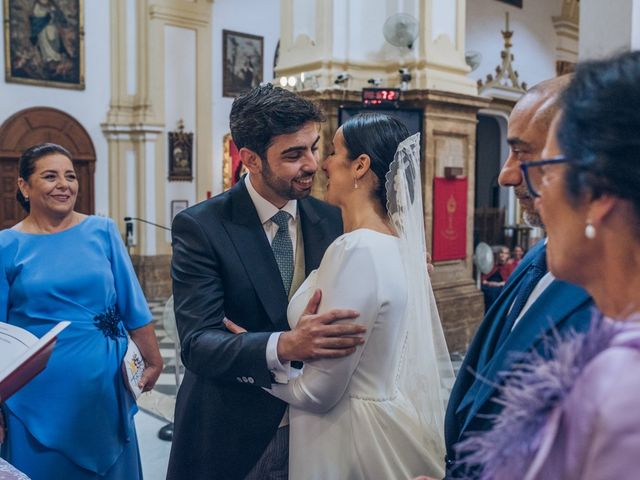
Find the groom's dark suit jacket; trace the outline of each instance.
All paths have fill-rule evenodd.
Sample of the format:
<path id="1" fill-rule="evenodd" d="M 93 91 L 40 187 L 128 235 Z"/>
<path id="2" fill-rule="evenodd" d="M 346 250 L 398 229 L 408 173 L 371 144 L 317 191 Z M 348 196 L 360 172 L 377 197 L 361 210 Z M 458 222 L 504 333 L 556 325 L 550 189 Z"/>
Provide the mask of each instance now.
<path id="1" fill-rule="evenodd" d="M 242 479 L 254 465 L 275 433 L 287 405 L 261 389 L 271 385 L 271 376 L 266 363 L 266 345 L 271 332 L 289 330 L 286 313 L 288 301 L 274 256 L 255 208 L 243 180 L 230 190 L 179 213 L 173 223 L 173 248 L 172 271 L 176 319 L 186 373 L 177 396 L 174 433 L 167 478 L 171 480 Z M 309 198 L 298 202 L 299 219 L 304 243 L 305 274 L 317 268 L 327 247 L 343 231 L 339 210 L 315 199 Z M 221 321 L 226 316 L 251 332 L 240 335 L 229 334 Z"/>
<path id="2" fill-rule="evenodd" d="M 555 279 L 531 306 L 520 320 L 501 346 L 489 355 L 489 359 L 483 367 L 478 368 L 478 361 L 483 355 L 483 351 L 496 343 L 509 310 L 515 299 L 518 287 L 523 280 L 530 266 L 547 246 L 541 241 L 525 257 L 510 277 L 502 292 L 483 319 L 466 354 L 452 390 L 445 417 L 445 436 L 447 452 L 447 478 L 453 478 L 455 458 L 454 445 L 463 439 L 469 432 L 489 430 L 492 425 L 491 417 L 499 414 L 501 407 L 494 399 L 497 394 L 496 385 L 500 383 L 501 374 L 510 370 L 519 353 L 535 350 L 545 356 L 548 343 L 542 340 L 552 338 L 554 329 L 561 335 L 571 329 L 582 332 L 589 326 L 592 316 L 591 308 L 593 304 L 587 292 L 581 288 Z"/>

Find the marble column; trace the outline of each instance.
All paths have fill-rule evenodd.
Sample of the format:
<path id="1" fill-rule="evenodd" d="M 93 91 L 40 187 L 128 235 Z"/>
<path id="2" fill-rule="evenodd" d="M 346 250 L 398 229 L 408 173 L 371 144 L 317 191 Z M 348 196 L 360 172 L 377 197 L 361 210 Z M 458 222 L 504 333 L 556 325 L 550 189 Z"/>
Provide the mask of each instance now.
<path id="1" fill-rule="evenodd" d="M 329 150 L 332 136 L 339 124 L 339 107 L 360 108 L 361 88 L 369 86 L 368 79 L 377 79 L 381 87 L 403 88 L 399 108 L 418 109 L 423 112 L 422 126 L 423 156 L 422 170 L 427 246 L 432 247 L 433 225 L 433 178 L 444 176 L 444 167 L 458 167 L 468 180 L 466 238 L 466 255 L 464 259 L 436 262 L 432 280 L 450 351 L 464 351 L 483 314 L 483 297 L 474 284 L 472 263 L 475 171 L 475 143 L 477 112 L 489 104 L 489 100 L 479 97 L 475 82 L 467 76 L 469 69 L 464 60 L 465 0 L 352 0 L 345 2 L 330 0 L 281 0 L 281 37 L 279 62 L 275 69 L 278 76 L 299 78 L 303 72 L 305 81 L 296 83 L 295 90 L 319 103 L 325 111 L 328 120 L 322 127 L 320 156 L 324 157 Z M 395 46 L 384 40 L 383 29 L 385 22 L 399 12 L 410 14 L 415 19 L 417 36 L 411 45 Z M 326 181 L 318 174 L 312 194 L 322 198 Z M 398 71 L 406 68 L 412 79 L 403 87 Z M 407 17 L 394 17 L 407 24 L 400 29 L 411 29 L 414 21 Z M 340 73 L 348 74 L 345 82 L 336 84 L 335 80 Z"/>
<path id="2" fill-rule="evenodd" d="M 184 118 L 196 133 L 193 148 L 197 176 L 188 189 L 192 196 L 191 202 L 206 198 L 206 192 L 212 190 L 213 176 L 210 158 L 212 114 L 211 89 L 212 80 L 211 57 L 211 0 L 196 0 L 189 2 L 178 0 L 112 0 L 111 5 L 111 102 L 102 130 L 108 141 L 109 154 L 109 214 L 119 225 L 121 232 L 125 231 L 124 217 L 135 217 L 166 226 L 170 224 L 169 206 L 173 187 L 167 183 L 168 169 L 167 132 L 176 129 L 177 115 L 183 115 L 172 105 L 168 106 L 167 98 L 180 100 L 193 106 L 185 110 L 194 118 Z M 167 298 L 171 293 L 170 268 L 170 239 L 166 231 L 142 222 L 134 221 L 134 236 L 129 243 L 129 251 L 147 299 Z M 186 86 L 181 90 L 166 89 L 166 71 L 175 68 L 176 48 L 182 48 L 194 53 L 188 77 L 196 87 Z M 176 38 L 183 43 L 176 47 Z"/>
<path id="3" fill-rule="evenodd" d="M 557 35 L 556 58 L 556 73 L 559 75 L 572 72 L 575 68 L 578 59 L 579 43 L 579 21 L 580 5 L 579 0 L 562 0 L 562 6 L 560 15 L 552 17 L 553 24 Z"/>

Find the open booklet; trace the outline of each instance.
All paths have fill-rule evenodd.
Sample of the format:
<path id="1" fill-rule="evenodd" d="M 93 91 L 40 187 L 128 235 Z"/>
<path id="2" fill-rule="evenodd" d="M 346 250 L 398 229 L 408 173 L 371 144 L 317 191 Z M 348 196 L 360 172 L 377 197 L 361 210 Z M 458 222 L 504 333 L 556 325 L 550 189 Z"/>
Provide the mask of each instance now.
<path id="1" fill-rule="evenodd" d="M 61 321 L 39 339 L 35 336 L 22 328 L 2 322 L 0 322 L 0 402 L 4 401 L 38 374 L 45 368 L 57 339 L 58 334 L 69 325 L 70 321 Z"/>
<path id="2" fill-rule="evenodd" d="M 139 349 L 133 340 L 129 336 L 127 350 L 123 359 L 122 366 L 125 383 L 136 400 L 142 394 L 142 390 L 138 385 L 142 377 L 145 366 L 143 358 Z"/>

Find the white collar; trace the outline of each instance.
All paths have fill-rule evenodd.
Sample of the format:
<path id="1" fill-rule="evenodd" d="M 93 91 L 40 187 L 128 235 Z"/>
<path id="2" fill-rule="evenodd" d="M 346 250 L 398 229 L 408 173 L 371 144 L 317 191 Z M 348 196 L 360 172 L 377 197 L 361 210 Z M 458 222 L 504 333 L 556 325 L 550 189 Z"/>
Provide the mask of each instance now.
<path id="1" fill-rule="evenodd" d="M 257 192 L 251 182 L 249 173 L 244 179 L 245 185 L 258 214 L 261 223 L 264 224 L 272 218 L 278 211 L 283 210 L 290 214 L 294 221 L 297 217 L 297 200 L 290 200 L 280 209 L 267 200 Z"/>

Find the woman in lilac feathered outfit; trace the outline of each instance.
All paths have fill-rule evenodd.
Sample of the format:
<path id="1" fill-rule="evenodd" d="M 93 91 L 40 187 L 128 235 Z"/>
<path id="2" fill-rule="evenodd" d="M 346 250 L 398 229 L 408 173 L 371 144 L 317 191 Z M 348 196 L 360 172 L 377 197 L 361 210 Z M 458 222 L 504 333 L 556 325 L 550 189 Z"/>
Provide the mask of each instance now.
<path id="1" fill-rule="evenodd" d="M 458 446 L 473 479 L 479 474 L 482 479 L 598 480 L 639 478 L 640 454 L 640 274 L 640 87 L 640 52 L 632 52 L 607 60 L 580 64 L 564 96 L 562 111 L 553 122 L 542 160 L 521 165 L 529 188 L 534 196 L 548 233 L 547 259 L 550 271 L 559 278 L 581 285 L 593 296 L 599 311 L 590 331 L 553 342 L 552 361 L 534 355 L 524 360 L 520 369 L 509 375 L 497 401 L 505 405 L 492 430 L 472 436 Z"/>

